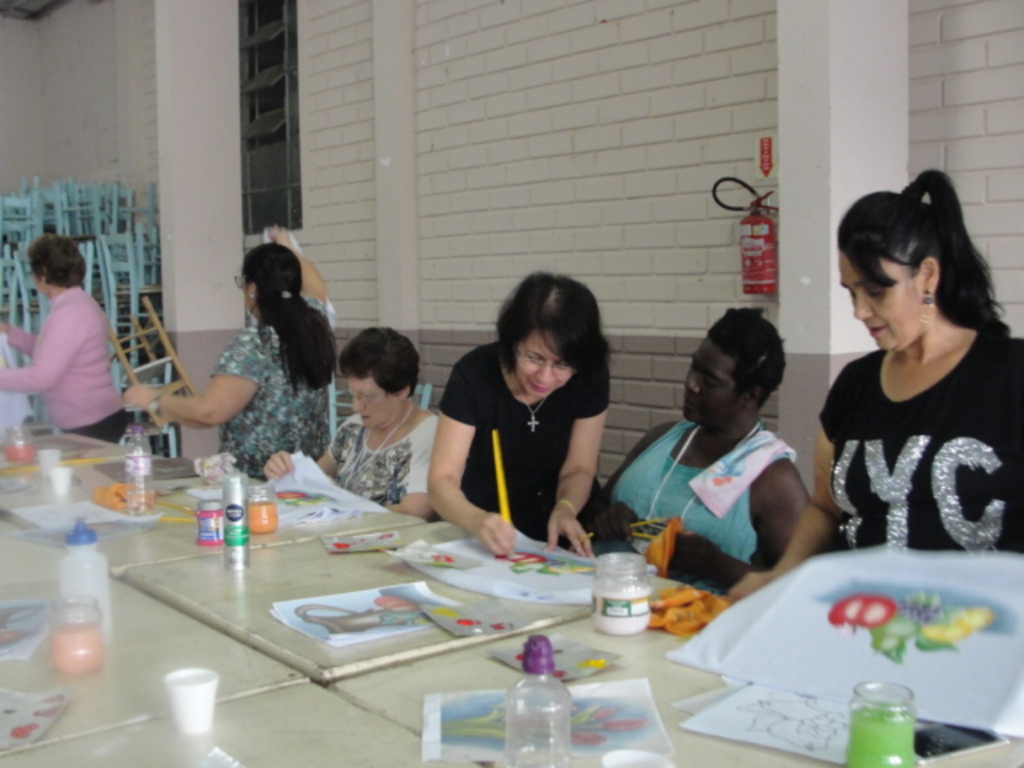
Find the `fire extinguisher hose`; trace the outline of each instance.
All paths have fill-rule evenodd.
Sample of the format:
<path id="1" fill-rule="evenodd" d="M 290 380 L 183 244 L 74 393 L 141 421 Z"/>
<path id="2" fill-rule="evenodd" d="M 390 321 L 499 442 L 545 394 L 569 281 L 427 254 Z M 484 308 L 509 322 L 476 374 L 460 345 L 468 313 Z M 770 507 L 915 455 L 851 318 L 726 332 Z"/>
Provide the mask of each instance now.
<path id="1" fill-rule="evenodd" d="M 739 178 L 733 177 L 722 177 L 715 182 L 712 189 L 712 194 L 715 201 L 721 208 L 732 211 L 765 210 L 777 210 L 776 207 L 764 205 L 763 201 L 769 197 L 775 191 L 773 190 L 759 196 L 754 188 Z M 746 205 L 740 206 L 735 206 L 726 204 L 719 198 L 718 191 L 719 186 L 727 182 L 731 182 L 740 186 L 749 192 L 755 198 L 752 202 Z"/>

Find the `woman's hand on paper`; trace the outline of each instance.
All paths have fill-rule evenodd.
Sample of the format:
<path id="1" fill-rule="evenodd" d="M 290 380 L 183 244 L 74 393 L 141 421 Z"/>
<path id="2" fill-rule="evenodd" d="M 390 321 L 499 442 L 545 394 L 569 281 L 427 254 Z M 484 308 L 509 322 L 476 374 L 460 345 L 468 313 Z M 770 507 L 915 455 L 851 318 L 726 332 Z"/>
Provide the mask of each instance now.
<path id="1" fill-rule="evenodd" d="M 551 513 L 548 523 L 548 539 L 546 551 L 552 551 L 557 545 L 560 537 L 565 537 L 569 542 L 571 550 L 576 554 L 587 557 L 594 557 L 590 538 L 576 517 L 575 513 L 563 505 L 557 505 Z"/>
<path id="2" fill-rule="evenodd" d="M 280 451 L 271 455 L 264 467 L 264 475 L 268 480 L 278 479 L 288 474 L 294 470 L 294 465 L 291 459 L 291 455 L 285 451 Z"/>
<path id="3" fill-rule="evenodd" d="M 472 533 L 479 540 L 494 554 L 500 556 L 508 556 L 513 552 L 516 540 L 516 531 L 513 525 L 506 522 L 496 513 L 484 513 Z"/>

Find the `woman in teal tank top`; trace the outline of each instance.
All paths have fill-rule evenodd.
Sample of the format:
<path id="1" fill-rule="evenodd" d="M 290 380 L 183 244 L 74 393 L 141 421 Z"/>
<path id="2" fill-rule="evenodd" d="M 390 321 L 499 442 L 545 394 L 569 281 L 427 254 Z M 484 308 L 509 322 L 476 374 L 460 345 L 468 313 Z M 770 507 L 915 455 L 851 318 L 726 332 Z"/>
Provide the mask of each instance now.
<path id="1" fill-rule="evenodd" d="M 685 382 L 684 421 L 661 424 L 641 439 L 603 489 L 602 504 L 591 518 L 595 552 L 643 548 L 644 540 L 632 537 L 635 522 L 680 517 L 683 531 L 677 536 L 668 576 L 709 591 L 723 592 L 755 567 L 770 567 L 782 554 L 809 496 L 794 464 L 792 449 L 764 428 L 758 412 L 767 398 L 780 385 L 785 364 L 782 342 L 773 326 L 755 309 L 730 309 L 711 329 L 694 354 Z"/>

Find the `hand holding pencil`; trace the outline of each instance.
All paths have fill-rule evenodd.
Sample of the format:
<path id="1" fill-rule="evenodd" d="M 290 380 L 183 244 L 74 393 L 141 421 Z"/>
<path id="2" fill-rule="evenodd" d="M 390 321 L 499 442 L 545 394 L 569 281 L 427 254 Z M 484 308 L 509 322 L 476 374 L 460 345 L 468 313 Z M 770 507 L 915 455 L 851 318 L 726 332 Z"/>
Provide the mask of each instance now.
<path id="1" fill-rule="evenodd" d="M 502 556 L 511 554 L 514 548 L 516 539 L 516 531 L 512 522 L 499 435 L 497 430 L 492 430 L 492 445 L 494 454 L 496 483 L 499 503 L 499 515 L 489 514 L 484 515 L 474 533 L 479 540 L 494 554 Z"/>

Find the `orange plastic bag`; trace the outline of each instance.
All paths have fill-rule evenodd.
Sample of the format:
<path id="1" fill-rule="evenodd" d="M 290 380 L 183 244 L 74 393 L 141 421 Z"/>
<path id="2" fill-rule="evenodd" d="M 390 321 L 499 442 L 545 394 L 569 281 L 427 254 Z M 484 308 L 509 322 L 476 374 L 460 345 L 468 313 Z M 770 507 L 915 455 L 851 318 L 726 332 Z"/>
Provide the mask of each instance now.
<path id="1" fill-rule="evenodd" d="M 665 527 L 651 542 L 645 553 L 645 557 L 648 563 L 656 567 L 658 576 L 666 578 L 675 548 L 677 535 L 683 530 L 680 518 L 673 517 L 667 519 Z"/>
<path id="2" fill-rule="evenodd" d="M 664 589 L 659 592 L 659 599 L 652 601 L 649 627 L 663 629 L 680 637 L 690 637 L 702 629 L 729 606 L 729 602 L 724 598 L 688 585 L 681 585 Z"/>
<path id="3" fill-rule="evenodd" d="M 126 485 L 123 483 L 115 483 L 110 485 L 98 487 L 93 489 L 91 497 L 92 502 L 99 505 L 115 511 L 122 512 L 127 509 L 127 500 Z"/>

